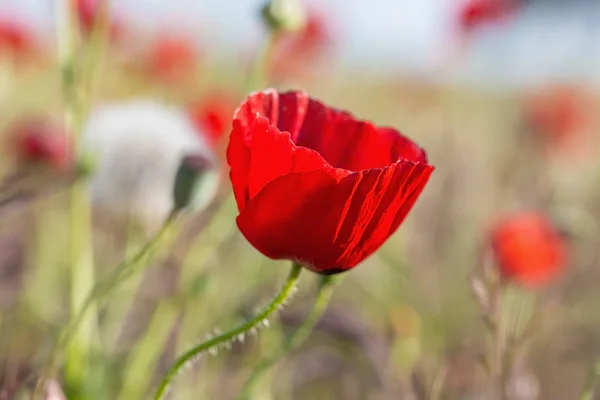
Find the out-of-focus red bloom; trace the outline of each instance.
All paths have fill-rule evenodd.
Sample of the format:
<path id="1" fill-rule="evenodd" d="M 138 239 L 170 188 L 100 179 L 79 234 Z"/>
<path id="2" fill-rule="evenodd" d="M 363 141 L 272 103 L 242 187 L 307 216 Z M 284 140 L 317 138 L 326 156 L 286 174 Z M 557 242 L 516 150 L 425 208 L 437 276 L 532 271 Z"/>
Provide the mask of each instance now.
<path id="1" fill-rule="evenodd" d="M 18 123 L 12 130 L 14 145 L 18 162 L 24 165 L 45 165 L 60 170 L 65 170 L 71 165 L 72 159 L 71 148 L 69 138 L 65 131 L 61 129 L 57 126 L 44 121 L 35 120 Z"/>
<path id="2" fill-rule="evenodd" d="M 440 61 L 440 65 L 445 69 L 462 60 L 468 49 L 474 34 L 482 27 L 497 25 L 509 20 L 517 14 L 523 4 L 523 0 L 467 0 L 463 1 L 454 18 L 453 29 L 452 35 L 448 37 L 449 43 L 443 43 L 444 47 L 440 49 L 439 53 L 441 57 Z"/>
<path id="3" fill-rule="evenodd" d="M 519 8 L 521 1 L 517 0 L 470 0 L 463 5 L 459 12 L 458 19 L 458 23 L 461 29 L 464 33 L 468 33 L 484 25 L 497 23 L 512 17 Z"/>
<path id="4" fill-rule="evenodd" d="M 325 53 L 331 44 L 332 40 L 332 36 L 330 29 L 324 16 L 318 13 L 313 10 L 308 13 L 305 27 L 300 32 L 284 34 L 282 38 L 277 51 L 272 61 L 271 72 L 276 78 L 288 75 L 301 75 L 306 68 L 310 68 L 310 64 Z"/>
<path id="5" fill-rule="evenodd" d="M 4 19 L 0 19 L 0 53 L 6 53 L 13 57 L 31 56 L 37 50 L 37 45 L 31 32 L 22 24 L 12 20 Z"/>
<path id="6" fill-rule="evenodd" d="M 193 71 L 197 64 L 199 55 L 190 39 L 172 35 L 165 35 L 157 38 L 150 49 L 148 64 L 149 72 L 155 77 L 168 82 L 178 82 L 190 75 Z"/>
<path id="7" fill-rule="evenodd" d="M 240 230 L 249 242 L 263 254 L 272 259 L 291 259 L 320 274 L 335 274 L 351 269 L 377 250 L 399 226 L 419 196 L 434 168 L 428 164 L 425 151 L 393 128 L 378 127 L 370 122 L 358 120 L 350 113 L 332 108 L 300 91 L 282 92 L 271 89 L 250 95 L 235 112 L 227 154 L 234 194 L 240 213 L 236 221 Z"/>
<path id="8" fill-rule="evenodd" d="M 102 7 L 108 7 L 108 4 L 102 4 L 103 1 L 109 2 L 111 0 L 72 0 L 75 2 L 77 17 L 81 31 L 86 35 L 91 34 L 96 24 L 100 22 Z M 122 24 L 110 15 L 106 15 L 110 36 L 112 39 L 116 39 L 122 36 L 123 31 Z"/>
<path id="9" fill-rule="evenodd" d="M 532 287 L 543 285 L 556 278 L 563 272 L 566 265 L 568 252 L 567 244 L 565 239 L 545 214 L 536 211 L 517 214 L 501 221 L 493 228 L 490 236 L 492 249 L 498 265 L 503 276 L 508 279 L 522 285 Z"/>
<path id="10" fill-rule="evenodd" d="M 581 139 L 585 131 L 589 129 L 593 122 L 593 108 L 589 106 L 591 102 L 582 91 L 574 87 L 562 86 L 535 93 L 527 97 L 525 103 L 525 111 L 527 120 L 550 148 L 550 149 L 575 150 L 582 147 Z"/>
<path id="11" fill-rule="evenodd" d="M 232 116 L 237 104 L 233 96 L 222 92 L 216 92 L 205 97 L 200 101 L 196 102 L 189 107 L 188 112 L 198 131 L 203 133 L 212 146 L 215 147 L 226 131 L 230 131 Z"/>

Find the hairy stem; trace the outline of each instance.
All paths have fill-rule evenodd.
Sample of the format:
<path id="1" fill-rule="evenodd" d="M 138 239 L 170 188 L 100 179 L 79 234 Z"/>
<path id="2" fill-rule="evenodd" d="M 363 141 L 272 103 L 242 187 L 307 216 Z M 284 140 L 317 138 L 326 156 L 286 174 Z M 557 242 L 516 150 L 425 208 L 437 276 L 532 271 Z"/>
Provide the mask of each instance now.
<path id="1" fill-rule="evenodd" d="M 172 381 L 183 367 L 204 352 L 217 348 L 221 345 L 229 343 L 249 331 L 263 324 L 286 303 L 295 290 L 302 267 L 301 265 L 294 263 L 283 287 L 268 305 L 253 318 L 247 322 L 241 325 L 202 343 L 189 350 L 180 356 L 169 369 L 160 383 L 154 397 L 155 400 L 161 400 L 167 392 Z"/>
<path id="2" fill-rule="evenodd" d="M 320 283 L 319 288 L 311 309 L 305 319 L 295 332 L 288 336 L 282 346 L 272 354 L 264 359 L 254 370 L 251 376 L 246 382 L 239 398 L 244 400 L 248 400 L 252 399 L 252 391 L 262 376 L 286 354 L 298 348 L 307 339 L 325 310 L 330 300 L 334 287 L 335 277 L 331 276 L 322 276 Z"/>

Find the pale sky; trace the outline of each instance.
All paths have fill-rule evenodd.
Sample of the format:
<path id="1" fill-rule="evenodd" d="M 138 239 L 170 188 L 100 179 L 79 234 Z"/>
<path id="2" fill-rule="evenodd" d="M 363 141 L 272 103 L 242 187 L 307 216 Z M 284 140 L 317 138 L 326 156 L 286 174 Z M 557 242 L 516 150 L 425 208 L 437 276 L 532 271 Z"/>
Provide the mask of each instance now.
<path id="1" fill-rule="evenodd" d="M 478 36 L 463 59 L 450 68 L 439 69 L 443 54 L 449 50 L 453 14 L 461 0 L 306 0 L 306 2 L 330 11 L 337 36 L 339 56 L 348 64 L 390 71 L 403 71 L 466 81 L 507 84 L 536 83 L 560 79 L 600 82 L 600 7 L 570 4 L 547 7 L 538 3 L 531 5 L 517 18 L 505 26 L 487 29 Z M 184 27 L 197 34 L 200 40 L 225 49 L 256 42 L 262 35 L 256 13 L 263 1 L 251 0 L 112 0 L 113 8 L 140 27 L 154 28 L 160 26 Z M 35 22 L 40 29 L 52 26 L 51 6 L 55 0 L 0 0 L 0 12 L 11 12 Z"/>

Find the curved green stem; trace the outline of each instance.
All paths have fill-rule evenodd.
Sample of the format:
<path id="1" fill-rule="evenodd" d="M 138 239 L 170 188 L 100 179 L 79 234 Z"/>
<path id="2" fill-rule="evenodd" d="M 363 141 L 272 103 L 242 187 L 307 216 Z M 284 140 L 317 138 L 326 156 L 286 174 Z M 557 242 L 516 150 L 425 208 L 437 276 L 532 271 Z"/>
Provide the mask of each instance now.
<path id="1" fill-rule="evenodd" d="M 94 304 L 103 300 L 108 294 L 138 271 L 139 267 L 147 264 L 144 260 L 152 257 L 152 253 L 160 248 L 165 238 L 171 230 L 176 214 L 172 214 L 167 220 L 159 232 L 153 237 L 136 253 L 131 258 L 124 261 L 120 264 L 104 279 L 96 284 L 96 285 L 88 294 L 78 312 L 69 321 L 60 336 L 56 345 L 55 345 L 38 381 L 38 387 L 43 386 L 48 377 L 53 376 L 58 357 L 71 340 L 79 325 L 84 319 L 88 310 Z"/>
<path id="2" fill-rule="evenodd" d="M 249 331 L 265 323 L 265 321 L 281 308 L 294 292 L 302 267 L 300 264 L 294 263 L 283 287 L 268 305 L 253 318 L 249 321 L 224 333 L 206 341 L 192 348 L 180 356 L 170 368 L 162 379 L 154 396 L 154 400 L 161 400 L 167 392 L 171 382 L 183 367 L 188 363 L 204 352 L 230 342 Z"/>
<path id="3" fill-rule="evenodd" d="M 305 319 L 293 334 L 287 337 L 281 348 L 266 358 L 256 367 L 244 386 L 239 397 L 244 400 L 250 400 L 252 392 L 254 388 L 264 374 L 286 354 L 298 348 L 308 337 L 321 317 L 329 302 L 335 286 L 335 280 L 333 276 L 322 276 L 320 283 L 319 288 L 311 309 Z"/>

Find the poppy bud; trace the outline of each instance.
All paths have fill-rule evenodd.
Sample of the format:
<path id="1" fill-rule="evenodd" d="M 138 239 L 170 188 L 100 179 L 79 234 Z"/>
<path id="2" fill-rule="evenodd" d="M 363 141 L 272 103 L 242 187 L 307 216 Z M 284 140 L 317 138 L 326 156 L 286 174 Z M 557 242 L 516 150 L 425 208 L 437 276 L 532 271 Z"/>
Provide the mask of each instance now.
<path id="1" fill-rule="evenodd" d="M 274 31 L 297 32 L 302 30 L 306 24 L 306 15 L 301 3 L 297 0 L 271 0 L 263 6 L 261 13 L 263 20 L 268 27 Z"/>
<path id="2" fill-rule="evenodd" d="M 174 187 L 174 211 L 180 211 L 186 208 L 194 209 L 201 208 L 211 200 L 217 187 L 217 182 L 218 174 L 216 171 L 215 165 L 202 154 L 196 154 L 184 157 L 177 172 Z"/>

